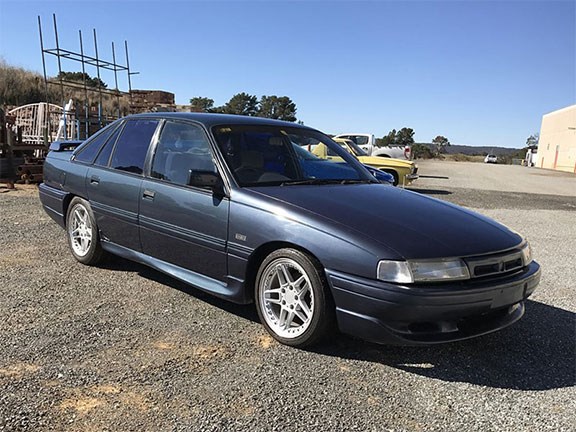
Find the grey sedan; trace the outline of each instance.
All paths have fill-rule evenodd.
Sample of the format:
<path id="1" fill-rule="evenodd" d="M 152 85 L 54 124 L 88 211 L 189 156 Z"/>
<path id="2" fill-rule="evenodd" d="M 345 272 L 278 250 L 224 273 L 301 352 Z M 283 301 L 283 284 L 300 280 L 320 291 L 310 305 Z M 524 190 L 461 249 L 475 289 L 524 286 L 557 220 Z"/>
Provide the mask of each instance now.
<path id="1" fill-rule="evenodd" d="M 516 322 L 524 313 L 524 301 L 535 290 L 540 278 L 540 266 L 532 260 L 529 243 L 520 235 L 487 218 L 454 205 L 379 183 L 364 166 L 323 133 L 305 126 L 266 119 L 215 114 L 170 114 L 150 113 L 120 119 L 82 143 L 53 143 L 45 164 L 40 196 L 46 212 L 65 229 L 72 254 L 82 264 L 96 265 L 107 255 L 118 255 L 147 265 L 210 293 L 237 303 L 254 303 L 264 327 L 280 342 L 299 347 L 313 344 L 337 330 L 379 343 L 426 344 L 459 340 L 492 332 Z M 320 159 L 301 149 L 323 143 L 340 156 L 337 162 Z"/>

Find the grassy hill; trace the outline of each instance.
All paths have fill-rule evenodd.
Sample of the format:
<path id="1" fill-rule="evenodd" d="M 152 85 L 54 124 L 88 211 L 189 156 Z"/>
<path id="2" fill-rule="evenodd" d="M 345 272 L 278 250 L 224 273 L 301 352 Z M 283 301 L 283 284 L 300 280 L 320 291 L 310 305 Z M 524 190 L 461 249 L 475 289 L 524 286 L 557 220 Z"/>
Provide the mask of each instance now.
<path id="1" fill-rule="evenodd" d="M 445 152 L 447 155 L 454 154 L 462 154 L 472 156 L 484 156 L 488 154 L 494 154 L 497 156 L 504 156 L 514 154 L 523 149 L 518 148 L 512 148 L 489 146 L 473 146 L 452 144 L 452 145 L 446 147 Z M 430 147 L 433 151 L 436 147 L 429 143 L 418 143 Z"/>
<path id="2" fill-rule="evenodd" d="M 85 96 L 82 83 L 78 83 L 78 88 L 64 87 L 64 99 L 56 78 L 49 78 L 49 84 L 46 92 L 44 77 L 38 73 L 10 65 L 0 58 L 0 107 L 15 107 L 38 102 L 49 102 L 60 106 L 69 99 L 75 99 L 77 108 L 82 107 Z M 122 96 L 119 101 L 114 95 L 102 94 L 102 112 L 115 114 L 119 103 L 123 115 L 128 113 L 128 99 Z M 97 112 L 99 97 L 98 92 L 94 89 L 88 93 L 91 110 Z"/>

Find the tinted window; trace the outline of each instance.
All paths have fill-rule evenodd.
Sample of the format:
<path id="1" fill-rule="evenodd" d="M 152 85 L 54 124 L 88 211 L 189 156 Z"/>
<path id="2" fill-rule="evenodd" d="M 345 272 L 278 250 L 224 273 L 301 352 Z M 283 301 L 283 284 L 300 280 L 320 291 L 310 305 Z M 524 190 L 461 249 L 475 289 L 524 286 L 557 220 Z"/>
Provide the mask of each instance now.
<path id="1" fill-rule="evenodd" d="M 199 171 L 208 171 L 215 172 L 216 170 L 213 160 L 209 142 L 201 128 L 190 124 L 168 121 L 163 128 L 155 153 L 152 165 L 151 176 L 160 179 L 183 185 L 187 184 L 190 170 Z"/>
<path id="2" fill-rule="evenodd" d="M 157 120 L 141 119 L 143 120 L 131 120 L 127 122 L 116 144 L 111 163 L 112 168 L 139 174 L 142 174 L 147 151 L 158 122 Z"/>
<path id="3" fill-rule="evenodd" d="M 79 149 L 75 155 L 74 160 L 87 163 L 92 163 L 100 150 L 112 133 L 116 129 L 117 123 L 103 129 L 96 134 L 92 137 Z"/>
<path id="4" fill-rule="evenodd" d="M 114 132 L 108 140 L 96 158 L 93 164 L 100 166 L 108 166 L 110 159 L 110 157 L 116 141 L 123 128 L 120 125 Z"/>
<path id="5" fill-rule="evenodd" d="M 368 178 L 362 171 L 362 167 L 356 159 L 323 134 L 309 129 L 261 125 L 222 125 L 213 127 L 213 133 L 227 164 L 240 186 L 326 184 L 343 184 L 355 181 L 363 182 L 373 181 L 373 177 Z M 313 157 L 307 149 L 312 149 L 321 144 L 331 150 L 338 156 L 334 161 Z"/>

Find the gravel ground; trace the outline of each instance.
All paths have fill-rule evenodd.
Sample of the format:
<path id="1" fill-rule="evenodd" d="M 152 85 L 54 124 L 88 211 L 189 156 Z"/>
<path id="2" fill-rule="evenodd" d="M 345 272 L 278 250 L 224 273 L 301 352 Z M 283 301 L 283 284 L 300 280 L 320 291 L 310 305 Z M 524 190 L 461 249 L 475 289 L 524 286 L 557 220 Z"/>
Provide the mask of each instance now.
<path id="1" fill-rule="evenodd" d="M 507 189 L 507 167 L 497 166 L 500 178 L 464 184 L 453 179 L 481 168 L 479 164 L 420 163 L 422 173 L 437 177 L 420 179 L 413 189 L 473 208 L 523 232 L 532 242 L 535 257 L 543 266 L 542 284 L 527 305 L 527 314 L 519 323 L 498 333 L 469 341 L 425 348 L 379 346 L 342 336 L 310 352 L 279 345 L 264 332 L 252 307 L 235 305 L 213 298 L 146 267 L 117 258 L 96 269 L 75 262 L 68 251 L 63 231 L 42 212 L 35 189 L 0 193 L 0 430 L 52 431 L 56 430 L 93 431 L 155 430 L 160 431 L 272 430 L 453 431 L 574 431 L 576 422 L 576 301 L 573 294 L 576 283 L 576 189 L 571 189 L 574 178 L 539 170 L 539 183 L 545 191 Z M 511 168 L 513 182 L 533 173 Z M 565 178 L 565 189 L 555 184 Z"/>

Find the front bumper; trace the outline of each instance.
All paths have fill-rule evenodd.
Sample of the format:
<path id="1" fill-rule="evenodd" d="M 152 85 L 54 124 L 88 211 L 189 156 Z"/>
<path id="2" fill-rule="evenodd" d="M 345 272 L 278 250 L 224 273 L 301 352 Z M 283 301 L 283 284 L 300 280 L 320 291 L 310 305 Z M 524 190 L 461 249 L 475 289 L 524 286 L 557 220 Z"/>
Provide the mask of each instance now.
<path id="1" fill-rule="evenodd" d="M 432 344 L 466 339 L 497 331 L 510 325 L 519 320 L 524 314 L 524 302 L 534 291 L 540 280 L 540 267 L 535 261 L 519 273 L 495 280 L 471 280 L 447 284 L 402 286 L 327 270 L 327 274 L 336 305 L 338 326 L 342 332 L 373 342 L 388 344 L 415 345 Z"/>
<path id="2" fill-rule="evenodd" d="M 405 184 L 407 184 L 407 185 L 411 183 L 419 178 L 419 175 L 417 174 L 407 174 L 405 177 Z"/>

